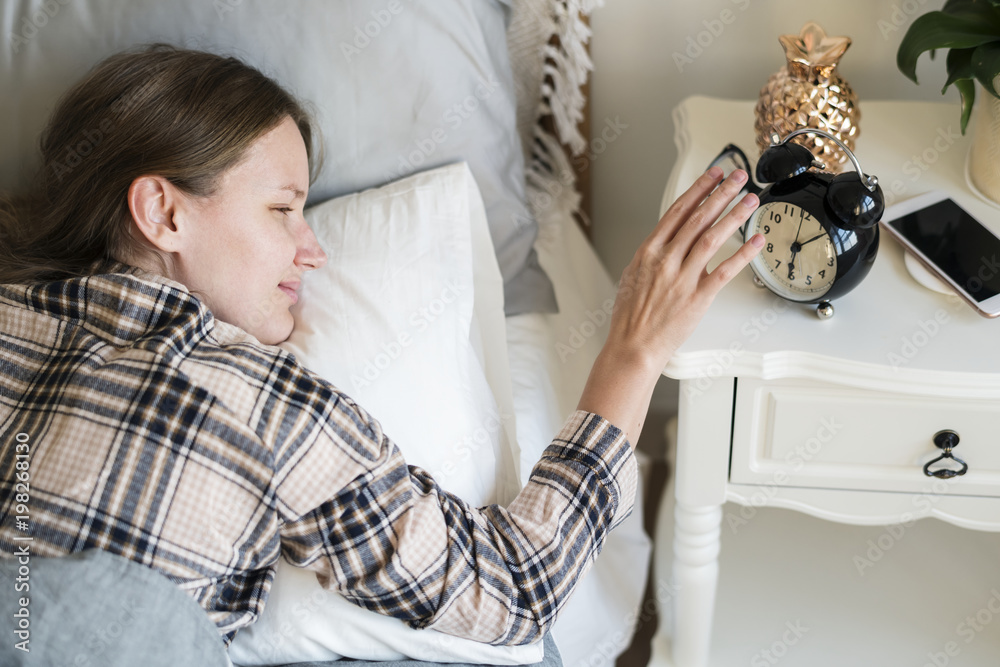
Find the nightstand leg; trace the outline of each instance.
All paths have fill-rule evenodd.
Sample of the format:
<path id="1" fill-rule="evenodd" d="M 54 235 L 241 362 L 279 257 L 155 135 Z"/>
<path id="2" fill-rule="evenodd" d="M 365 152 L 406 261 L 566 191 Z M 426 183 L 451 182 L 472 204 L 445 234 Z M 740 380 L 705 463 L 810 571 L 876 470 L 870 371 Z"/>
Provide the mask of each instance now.
<path id="1" fill-rule="evenodd" d="M 652 641 L 650 667 L 703 667 L 708 664 L 720 549 L 722 506 L 726 499 L 733 399 L 735 379 L 722 377 L 708 382 L 681 381 L 676 440 L 676 464 L 673 481 L 664 497 L 659 514 L 654 550 L 654 564 L 661 623 Z"/>
<path id="2" fill-rule="evenodd" d="M 673 662 L 676 667 L 702 667 L 708 664 L 713 614 L 718 574 L 718 562 L 722 511 L 721 506 L 687 506 L 678 502 L 675 508 L 673 579 L 675 594 L 673 614 Z"/>

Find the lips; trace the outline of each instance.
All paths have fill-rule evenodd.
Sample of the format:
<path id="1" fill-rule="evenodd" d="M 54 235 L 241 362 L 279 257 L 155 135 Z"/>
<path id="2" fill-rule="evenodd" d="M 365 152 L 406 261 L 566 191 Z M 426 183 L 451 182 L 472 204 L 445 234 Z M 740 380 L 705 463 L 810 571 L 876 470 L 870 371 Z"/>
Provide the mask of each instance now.
<path id="1" fill-rule="evenodd" d="M 293 304 L 298 301 L 297 291 L 300 285 L 300 281 L 290 281 L 281 283 L 278 286 L 283 292 L 289 296 Z"/>

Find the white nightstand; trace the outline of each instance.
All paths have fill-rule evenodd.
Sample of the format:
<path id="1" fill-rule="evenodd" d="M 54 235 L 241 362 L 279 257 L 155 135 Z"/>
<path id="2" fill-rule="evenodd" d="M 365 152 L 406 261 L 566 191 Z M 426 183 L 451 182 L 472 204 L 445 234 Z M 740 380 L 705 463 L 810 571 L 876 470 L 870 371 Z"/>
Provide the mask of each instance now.
<path id="1" fill-rule="evenodd" d="M 818 320 L 812 307 L 787 303 L 752 284 L 749 268 L 722 291 L 698 328 L 663 373 L 681 381 L 676 469 L 660 515 L 655 552 L 657 595 L 667 612 L 654 640 L 652 665 L 683 667 L 710 665 L 936 665 L 1000 665 L 1000 592 L 1000 527 L 1000 320 L 984 320 L 963 303 L 920 287 L 905 270 L 902 249 L 884 233 L 873 271 L 855 291 L 836 301 L 833 319 Z M 861 134 L 855 151 L 866 173 L 877 174 L 890 203 L 934 189 L 944 190 L 987 225 L 1000 232 L 1000 209 L 976 198 L 965 185 L 964 168 L 969 139 L 958 134 L 959 108 L 955 103 L 862 102 Z M 662 211 L 703 172 L 726 143 L 736 143 L 754 160 L 753 102 L 691 97 L 674 111 L 679 159 L 664 193 Z M 722 563 L 732 562 L 733 587 L 770 567 L 775 583 L 766 595 L 746 591 L 734 601 L 718 590 L 727 618 L 745 619 L 741 627 L 712 635 L 721 547 L 729 541 Z M 970 465 L 967 475 L 946 480 L 925 476 L 922 465 L 939 454 L 931 436 L 943 429 L 955 430 L 962 439 L 954 452 Z M 868 598 L 873 586 L 885 596 L 888 612 Z M 852 628 L 851 615 L 873 629 L 871 636 Z M 739 247 L 735 237 L 724 247 L 716 262 Z M 803 602 L 811 600 L 821 611 L 809 617 Z M 720 651 L 728 641 L 752 644 Z M 866 618 L 876 608 L 888 618 Z"/>

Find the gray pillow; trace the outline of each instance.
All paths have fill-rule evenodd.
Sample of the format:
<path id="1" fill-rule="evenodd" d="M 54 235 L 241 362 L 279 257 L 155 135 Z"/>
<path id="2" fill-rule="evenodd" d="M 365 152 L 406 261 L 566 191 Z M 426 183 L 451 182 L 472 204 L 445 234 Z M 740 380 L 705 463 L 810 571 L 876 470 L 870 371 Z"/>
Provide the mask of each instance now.
<path id="1" fill-rule="evenodd" d="M 197 603 L 161 574 L 149 568 L 108 552 L 92 549 L 61 558 L 28 557 L 26 565 L 10 557 L 0 560 L 0 615 L 3 619 L 4 641 L 0 642 L 0 663 L 6 667 L 53 665 L 80 667 L 142 666 L 147 667 L 224 667 L 229 664 L 223 640 L 216 627 Z M 15 631 L 26 613 L 26 635 L 18 636 L 7 630 L 13 620 Z M 15 584 L 29 586 L 28 590 L 15 593 Z M 27 638 L 26 652 L 16 647 Z"/>
<path id="2" fill-rule="evenodd" d="M 309 204 L 385 183 L 411 173 L 463 160 L 468 162 L 484 198 L 492 238 L 504 282 L 506 314 L 558 311 L 552 284 L 540 266 L 533 246 L 538 226 L 526 207 L 523 156 L 516 126 L 514 89 L 505 36 L 510 7 L 499 0 L 300 0 L 277 2 L 270 0 L 50 0 L 46 3 L 7 0 L 0 16 L 0 29 L 8 45 L 0 51 L 0 90 L 14 93 L 0 96 L 0 190 L 23 185 L 37 163 L 37 136 L 59 96 L 101 58 L 137 44 L 160 41 L 237 56 L 276 79 L 312 108 L 324 139 L 325 167 L 310 192 Z"/>

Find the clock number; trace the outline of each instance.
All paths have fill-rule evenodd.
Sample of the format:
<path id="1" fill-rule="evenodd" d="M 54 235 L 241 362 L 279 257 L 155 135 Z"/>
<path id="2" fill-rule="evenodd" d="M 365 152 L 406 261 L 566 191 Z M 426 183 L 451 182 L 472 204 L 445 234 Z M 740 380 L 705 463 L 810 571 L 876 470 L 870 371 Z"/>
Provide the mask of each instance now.
<path id="1" fill-rule="evenodd" d="M 765 235 L 770 233 L 770 227 L 769 225 L 765 225 L 764 227 L 764 231 Z"/>
<path id="2" fill-rule="evenodd" d="M 820 275 L 821 279 L 825 279 L 825 270 L 820 270 L 819 273 L 819 277 Z"/>
<path id="3" fill-rule="evenodd" d="M 788 278 L 790 281 L 794 281 L 795 279 L 794 271 L 789 271 Z"/>
<path id="4" fill-rule="evenodd" d="M 832 267 L 834 264 L 834 258 L 830 257 L 827 264 L 828 267 Z"/>
<path id="5" fill-rule="evenodd" d="M 788 214 L 789 209 L 788 208 L 788 204 L 785 204 L 784 207 L 784 213 L 787 214 Z"/>
<path id="6" fill-rule="evenodd" d="M 806 281 L 806 285 L 811 285 L 812 283 L 812 279 L 811 275 L 807 275 Z"/>
<path id="7" fill-rule="evenodd" d="M 770 219 L 776 224 L 780 223 L 781 221 L 781 214 L 777 213 L 775 213 L 772 209 L 769 213 L 769 215 Z"/>
<path id="8" fill-rule="evenodd" d="M 776 258 L 775 263 L 776 261 L 776 269 L 780 267 L 781 263 L 781 260 L 777 260 Z"/>
<path id="9" fill-rule="evenodd" d="M 769 253 L 773 253 L 773 243 L 768 243 L 767 246 L 767 252 Z"/>

